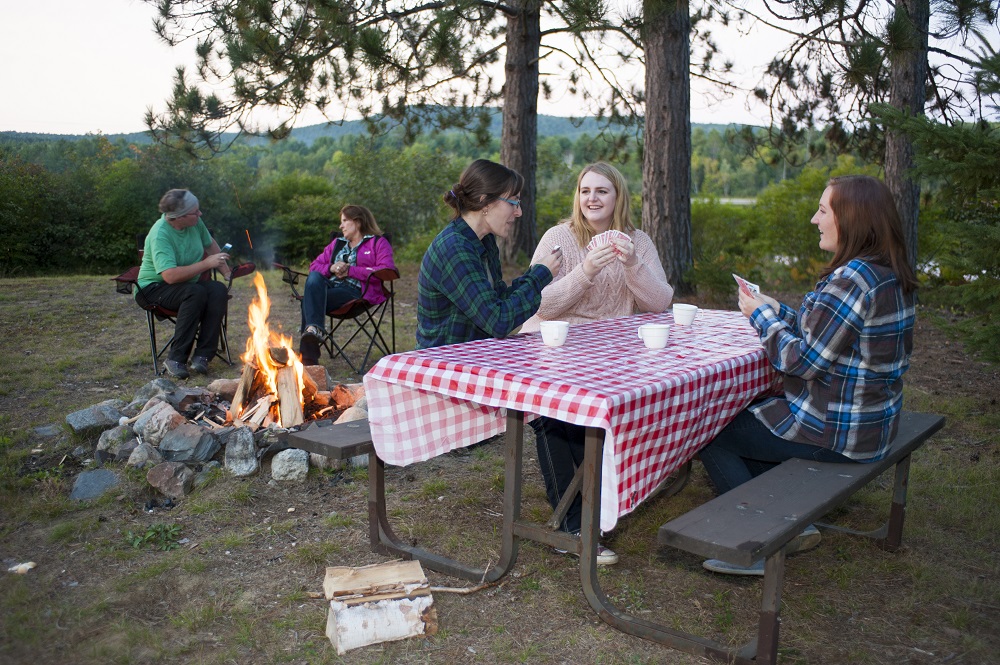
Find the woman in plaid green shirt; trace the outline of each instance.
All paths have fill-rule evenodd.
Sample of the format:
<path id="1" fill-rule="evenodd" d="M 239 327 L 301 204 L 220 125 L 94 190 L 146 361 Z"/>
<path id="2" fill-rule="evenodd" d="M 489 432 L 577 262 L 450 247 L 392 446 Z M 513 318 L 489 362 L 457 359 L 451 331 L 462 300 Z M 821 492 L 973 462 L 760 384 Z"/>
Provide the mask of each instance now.
<path id="1" fill-rule="evenodd" d="M 912 349 L 916 279 L 908 261 L 902 226 L 890 190 L 880 181 L 867 175 L 831 178 L 811 222 L 819 228 L 819 247 L 834 254 L 820 281 L 796 311 L 768 296 L 739 291 L 739 307 L 758 333 L 771 364 L 783 375 L 783 395 L 761 400 L 741 412 L 699 455 L 716 490 L 721 494 L 785 460 L 795 458 L 829 462 L 860 463 L 881 460 L 897 430 L 902 403 L 902 380 Z M 711 559 L 704 564 L 707 569 L 727 574 L 763 575 L 763 560 L 745 569 Z M 786 554 L 818 545 L 820 533 L 812 526 L 789 544 Z"/>
<path id="2" fill-rule="evenodd" d="M 550 282 L 561 264 L 562 252 L 557 250 L 542 258 L 508 286 L 502 279 L 500 256 L 495 236 L 507 237 L 521 213 L 519 200 L 524 178 L 515 171 L 489 160 L 476 160 L 463 171 L 459 181 L 444 196 L 444 201 L 455 211 L 452 220 L 433 240 L 423 258 L 418 278 L 417 333 L 417 348 L 427 348 L 491 337 L 502 338 L 509 334 L 535 313 L 541 301 L 541 290 Z"/>

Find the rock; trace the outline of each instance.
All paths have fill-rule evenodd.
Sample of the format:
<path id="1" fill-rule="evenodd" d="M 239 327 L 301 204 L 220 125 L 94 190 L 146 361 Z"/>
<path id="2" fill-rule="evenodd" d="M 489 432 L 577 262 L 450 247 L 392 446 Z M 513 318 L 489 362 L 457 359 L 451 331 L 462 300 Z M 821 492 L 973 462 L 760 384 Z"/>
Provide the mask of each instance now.
<path id="1" fill-rule="evenodd" d="M 181 462 L 164 461 L 147 471 L 147 481 L 155 488 L 168 497 L 178 499 L 188 494 L 192 490 L 195 472 Z"/>
<path id="2" fill-rule="evenodd" d="M 190 407 L 197 404 L 206 405 L 210 405 L 214 400 L 214 393 L 205 389 L 196 387 L 178 387 L 178 388 L 163 395 L 162 399 L 171 405 L 177 412 L 184 412 Z"/>
<path id="3" fill-rule="evenodd" d="M 240 379 L 231 379 L 221 378 L 214 380 L 208 384 L 207 389 L 212 392 L 218 394 L 220 399 L 231 403 L 240 382 Z"/>
<path id="4" fill-rule="evenodd" d="M 320 365 L 307 365 L 303 367 L 304 373 L 308 375 L 316 385 L 317 391 L 328 391 L 329 381 L 327 372 L 324 366 Z"/>
<path id="5" fill-rule="evenodd" d="M 34 428 L 33 432 L 36 437 L 43 438 L 53 438 L 59 436 L 63 431 L 61 425 L 55 424 L 51 424 Z"/>
<path id="6" fill-rule="evenodd" d="M 253 434 L 247 426 L 234 429 L 225 440 L 225 467 L 229 472 L 238 477 L 244 477 L 252 475 L 258 472 L 260 466 L 256 453 L 256 446 Z"/>
<path id="7" fill-rule="evenodd" d="M 135 440 L 135 436 L 130 426 L 124 425 L 120 425 L 102 433 L 100 437 L 95 451 L 105 451 L 114 456 L 117 456 L 121 447 L 129 440 Z"/>
<path id="8" fill-rule="evenodd" d="M 127 467 L 134 467 L 140 469 L 146 468 L 148 466 L 155 466 L 163 461 L 162 456 L 156 448 L 150 444 L 145 442 L 138 445 L 132 452 L 126 464 Z"/>
<path id="9" fill-rule="evenodd" d="M 363 410 L 367 413 L 367 397 L 363 395 L 352 405 L 356 408 Z"/>
<path id="10" fill-rule="evenodd" d="M 122 415 L 120 410 L 127 405 L 122 399 L 111 399 L 73 413 L 66 416 L 66 421 L 70 426 L 75 434 L 79 436 L 94 436 L 107 429 L 117 426 Z"/>
<path id="11" fill-rule="evenodd" d="M 351 393 L 352 397 L 355 402 L 359 399 L 365 395 L 365 392 L 363 383 L 353 383 L 349 384 L 345 384 L 344 387 Z"/>
<path id="12" fill-rule="evenodd" d="M 123 416 L 127 418 L 132 418 L 140 414 L 148 402 L 148 400 L 134 400 L 125 406 L 121 411 Z"/>
<path id="13" fill-rule="evenodd" d="M 219 462 L 212 460 L 205 465 L 200 472 L 197 473 L 194 479 L 194 487 L 199 488 L 203 487 L 209 483 L 218 473 L 222 466 Z"/>
<path id="14" fill-rule="evenodd" d="M 134 396 L 133 400 L 145 403 L 151 398 L 155 396 L 160 396 L 177 389 L 177 384 L 165 377 L 158 377 L 141 388 Z"/>
<path id="15" fill-rule="evenodd" d="M 277 453 L 272 460 L 271 473 L 273 479 L 279 481 L 301 481 L 305 479 L 308 474 L 309 463 L 309 455 L 306 451 L 295 449 L 289 449 Z"/>
<path id="16" fill-rule="evenodd" d="M 350 422 L 367 418 L 368 415 L 366 410 L 352 406 L 344 411 L 341 415 L 335 422 L 339 424 L 340 423 Z"/>
<path id="17" fill-rule="evenodd" d="M 75 459 L 82 460 L 86 458 L 89 454 L 88 450 L 82 446 L 77 446 L 71 451 L 70 455 Z"/>
<path id="18" fill-rule="evenodd" d="M 119 447 L 115 457 L 115 461 L 126 461 L 130 459 L 132 454 L 137 448 L 139 444 L 138 440 L 133 437 L 124 443 Z"/>
<path id="19" fill-rule="evenodd" d="M 174 410 L 170 405 L 164 402 L 158 402 L 151 407 L 141 413 L 133 426 L 133 430 L 140 439 L 157 447 L 169 431 L 177 427 L 185 422 L 185 418 Z"/>
<path id="20" fill-rule="evenodd" d="M 316 453 L 309 453 L 309 462 L 311 466 L 321 469 L 325 469 L 338 470 L 342 468 L 344 464 L 344 460 L 335 459 Z"/>
<path id="21" fill-rule="evenodd" d="M 331 401 L 338 410 L 347 409 L 354 405 L 356 399 L 350 390 L 345 385 L 337 385 L 330 391 Z"/>
<path id="22" fill-rule="evenodd" d="M 359 468 L 368 468 L 369 456 L 366 454 L 351 457 L 348 461 L 352 467 Z"/>
<path id="23" fill-rule="evenodd" d="M 113 471 L 106 469 L 98 469 L 79 473 L 69 497 L 72 500 L 91 500 L 99 497 L 109 490 L 117 486 L 120 482 L 118 475 Z"/>
<path id="24" fill-rule="evenodd" d="M 194 462 L 203 462 L 211 459 L 220 448 L 220 443 L 211 432 L 200 426 L 192 423 L 182 423 L 165 434 L 158 447 L 165 461 Z"/>

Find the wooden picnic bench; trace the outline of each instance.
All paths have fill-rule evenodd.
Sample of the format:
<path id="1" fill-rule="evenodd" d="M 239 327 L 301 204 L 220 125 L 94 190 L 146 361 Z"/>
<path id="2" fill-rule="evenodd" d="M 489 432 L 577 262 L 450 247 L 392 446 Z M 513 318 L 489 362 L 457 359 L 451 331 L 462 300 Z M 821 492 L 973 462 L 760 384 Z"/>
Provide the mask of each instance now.
<path id="1" fill-rule="evenodd" d="M 676 636 L 697 646 L 693 651 L 725 662 L 738 663 L 774 664 L 777 658 L 780 598 L 784 574 L 786 545 L 808 525 L 870 537 L 886 550 L 895 551 L 901 543 L 911 453 L 945 425 L 943 416 L 903 411 L 897 434 L 886 457 L 875 463 L 822 463 L 796 459 L 785 461 L 761 475 L 661 526 L 658 533 L 658 544 L 679 548 L 705 558 L 713 558 L 744 567 L 765 558 L 765 570 L 757 639 L 741 648 L 734 649 L 696 636 L 681 634 Z M 821 523 L 816 521 L 841 505 L 856 492 L 894 464 L 896 471 L 889 520 L 878 530 L 863 532 Z"/>
<path id="2" fill-rule="evenodd" d="M 362 455 L 374 453 L 374 446 L 372 442 L 369 422 L 366 418 L 342 423 L 327 424 L 319 421 L 300 431 L 288 433 L 285 439 L 290 446 L 340 460 Z"/>

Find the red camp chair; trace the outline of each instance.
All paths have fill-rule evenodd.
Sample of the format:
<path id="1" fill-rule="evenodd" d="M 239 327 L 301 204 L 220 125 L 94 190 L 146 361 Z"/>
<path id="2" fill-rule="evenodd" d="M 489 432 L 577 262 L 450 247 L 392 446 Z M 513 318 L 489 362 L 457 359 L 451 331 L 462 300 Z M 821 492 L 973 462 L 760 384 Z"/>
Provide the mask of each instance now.
<path id="1" fill-rule="evenodd" d="M 173 334 L 161 347 L 157 347 L 156 330 L 156 323 L 165 321 L 175 325 L 178 312 L 154 305 L 146 306 L 138 305 L 145 311 L 147 323 L 154 374 L 161 375 L 163 370 L 158 369 L 158 361 L 171 345 L 174 338 Z M 118 276 L 111 279 L 116 282 L 116 292 L 131 295 L 138 286 L 138 277 L 140 266 L 134 266 Z M 223 318 L 219 340 L 219 348 L 215 351 L 215 356 L 232 366 L 232 360 L 227 336 L 228 322 L 228 310 Z M 227 282 L 227 290 L 231 290 L 233 279 L 254 273 L 256 264 L 249 262 L 234 267 Z M 138 257 L 141 263 L 144 251 L 145 233 L 136 236 Z M 218 278 L 218 271 L 207 271 L 198 278 L 203 280 Z"/>
<path id="2" fill-rule="evenodd" d="M 339 308 L 327 312 L 329 323 L 325 337 L 321 341 L 321 346 L 325 348 L 331 359 L 342 358 L 357 375 L 364 375 L 374 349 L 383 355 L 395 353 L 396 342 L 395 337 L 394 291 L 393 282 L 400 277 L 398 270 L 392 269 L 382 269 L 371 274 L 380 281 L 388 299 L 376 306 L 364 299 L 364 291 L 360 298 L 351 301 Z M 282 264 L 274 263 L 274 267 L 283 270 L 282 280 L 290 285 L 294 298 L 301 303 L 303 296 L 299 291 L 300 280 L 304 281 L 308 274 L 294 270 Z M 347 347 L 360 336 L 362 345 L 367 341 L 365 352 L 359 368 L 347 354 Z M 353 324 L 353 330 L 346 340 L 340 343 L 334 338 L 343 324 Z M 391 345 L 382 334 L 382 325 L 388 310 Z"/>

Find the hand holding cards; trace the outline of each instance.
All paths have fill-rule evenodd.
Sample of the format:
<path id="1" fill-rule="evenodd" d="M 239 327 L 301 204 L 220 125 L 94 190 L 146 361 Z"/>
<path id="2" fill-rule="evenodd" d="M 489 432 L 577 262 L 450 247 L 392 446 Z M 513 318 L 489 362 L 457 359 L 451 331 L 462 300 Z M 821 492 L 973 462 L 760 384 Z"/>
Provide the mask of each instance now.
<path id="1" fill-rule="evenodd" d="M 759 286 L 746 280 L 734 273 L 732 275 L 742 291 L 748 295 L 756 296 L 760 295 Z"/>
<path id="2" fill-rule="evenodd" d="M 611 245 L 613 240 L 620 239 L 631 241 L 631 238 L 626 234 L 620 231 L 612 229 L 601 233 L 594 236 L 586 247 L 587 252 L 600 247 Z"/>

